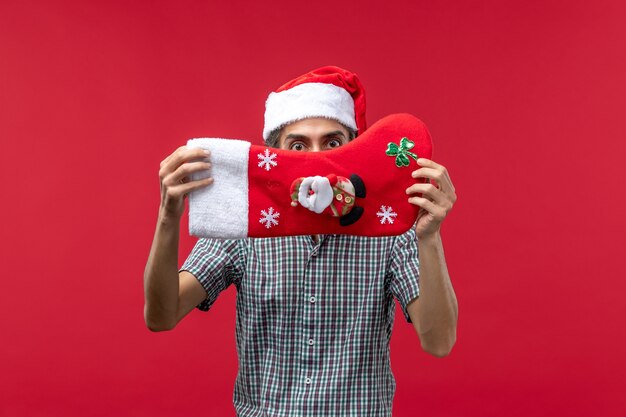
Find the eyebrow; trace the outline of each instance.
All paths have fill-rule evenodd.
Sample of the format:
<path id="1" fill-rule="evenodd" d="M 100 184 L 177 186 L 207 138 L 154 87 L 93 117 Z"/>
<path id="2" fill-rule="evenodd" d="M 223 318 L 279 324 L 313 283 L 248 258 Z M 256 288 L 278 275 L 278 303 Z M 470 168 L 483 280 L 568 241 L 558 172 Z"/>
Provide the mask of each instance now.
<path id="1" fill-rule="evenodd" d="M 305 139 L 309 138 L 305 135 L 293 133 L 292 133 L 285 135 L 285 141 L 289 140 L 290 139 Z M 325 138 L 338 135 L 342 136 L 345 140 L 346 137 L 344 133 L 340 130 L 336 130 L 336 131 L 329 132 L 322 136 Z"/>

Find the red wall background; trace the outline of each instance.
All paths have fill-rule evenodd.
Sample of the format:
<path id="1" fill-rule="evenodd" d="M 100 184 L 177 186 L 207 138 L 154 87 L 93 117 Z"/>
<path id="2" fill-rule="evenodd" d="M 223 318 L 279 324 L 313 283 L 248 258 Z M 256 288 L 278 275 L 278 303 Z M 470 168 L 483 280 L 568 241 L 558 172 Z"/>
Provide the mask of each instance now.
<path id="1" fill-rule="evenodd" d="M 142 275 L 156 221 L 159 199 L 158 162 L 192 136 L 220 136 L 260 141 L 266 93 L 294 76 L 321 65 L 340 65 L 358 72 L 367 89 L 370 123 L 391 112 L 411 112 L 427 123 L 435 141 L 435 160 L 448 167 L 460 198 L 443 229 L 447 260 L 460 305 L 458 343 L 449 358 L 435 359 L 422 352 L 413 329 L 398 316 L 392 342 L 392 361 L 397 382 L 394 416 L 616 416 L 625 414 L 624 298 L 626 271 L 624 163 L 626 152 L 626 3 L 619 1 L 462 1 L 318 2 L 300 6 L 296 2 L 122 1 L 4 1 L 0 3 L 0 175 L 1 188 L 0 416 L 119 416 L 233 415 L 232 390 L 237 367 L 234 337 L 234 289 L 227 290 L 209 313 L 193 312 L 174 332 L 151 334 L 143 323 Z M 195 241 L 183 234 L 181 263 Z"/>

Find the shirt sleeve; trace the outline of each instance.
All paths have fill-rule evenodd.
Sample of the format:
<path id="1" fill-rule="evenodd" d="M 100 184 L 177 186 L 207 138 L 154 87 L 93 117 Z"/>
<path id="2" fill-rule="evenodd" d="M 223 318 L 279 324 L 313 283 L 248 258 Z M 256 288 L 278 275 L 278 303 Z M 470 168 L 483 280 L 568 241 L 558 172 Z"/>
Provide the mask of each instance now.
<path id="1" fill-rule="evenodd" d="M 419 296 L 419 251 L 414 228 L 413 226 L 410 230 L 401 235 L 397 236 L 394 243 L 389 266 L 390 275 L 389 284 L 389 290 L 394 297 L 398 300 L 406 320 L 410 323 L 411 319 L 407 311 L 407 305 L 411 301 Z"/>
<path id="2" fill-rule="evenodd" d="M 246 258 L 245 242 L 241 240 L 231 240 L 199 239 L 180 270 L 188 271 L 196 278 L 207 292 L 207 298 L 196 307 L 203 311 L 208 311 L 215 301 L 220 293 L 234 283 L 238 283 L 243 275 Z"/>

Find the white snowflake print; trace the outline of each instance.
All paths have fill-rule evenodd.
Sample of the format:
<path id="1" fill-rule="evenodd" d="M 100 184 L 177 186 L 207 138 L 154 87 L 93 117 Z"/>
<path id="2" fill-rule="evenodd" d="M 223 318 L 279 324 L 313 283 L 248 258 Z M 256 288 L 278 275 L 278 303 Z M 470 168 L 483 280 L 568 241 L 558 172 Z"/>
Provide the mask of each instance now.
<path id="1" fill-rule="evenodd" d="M 272 152 L 270 155 L 270 150 L 266 148 L 264 152 L 257 155 L 257 156 L 260 161 L 257 166 L 263 168 L 267 171 L 270 171 L 271 168 L 277 166 L 277 160 L 276 162 L 277 154 Z"/>
<path id="2" fill-rule="evenodd" d="M 397 217 L 397 213 L 393 211 L 392 207 L 388 206 L 382 205 L 379 212 L 375 214 L 380 218 L 380 223 L 383 224 L 393 224 L 394 222 L 395 217 Z"/>
<path id="3" fill-rule="evenodd" d="M 258 221 L 261 223 L 268 229 L 279 224 L 277 219 L 280 217 L 280 213 L 274 211 L 273 207 L 270 207 L 267 211 L 265 210 L 261 210 L 261 219 Z"/>

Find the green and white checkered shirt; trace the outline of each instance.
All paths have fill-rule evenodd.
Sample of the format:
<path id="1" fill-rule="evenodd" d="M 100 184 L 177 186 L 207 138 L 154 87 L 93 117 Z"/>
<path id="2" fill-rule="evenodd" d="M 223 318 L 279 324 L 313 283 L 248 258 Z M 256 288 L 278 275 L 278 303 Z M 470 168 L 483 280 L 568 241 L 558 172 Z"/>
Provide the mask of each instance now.
<path id="1" fill-rule="evenodd" d="M 419 295 L 419 268 L 418 251 L 414 229 L 400 236 L 372 238 L 343 235 L 324 235 L 317 246 L 310 236 L 219 241 L 201 238 L 181 269 L 191 272 L 207 290 L 207 298 L 197 308 L 207 311 L 220 293 L 233 283 L 237 289 L 236 313 L 236 340 L 239 364 L 234 393 L 234 403 L 238 416 L 390 416 L 395 385 L 390 365 L 389 345 L 395 312 L 394 296 L 398 299 L 407 320 L 406 305 Z"/>

